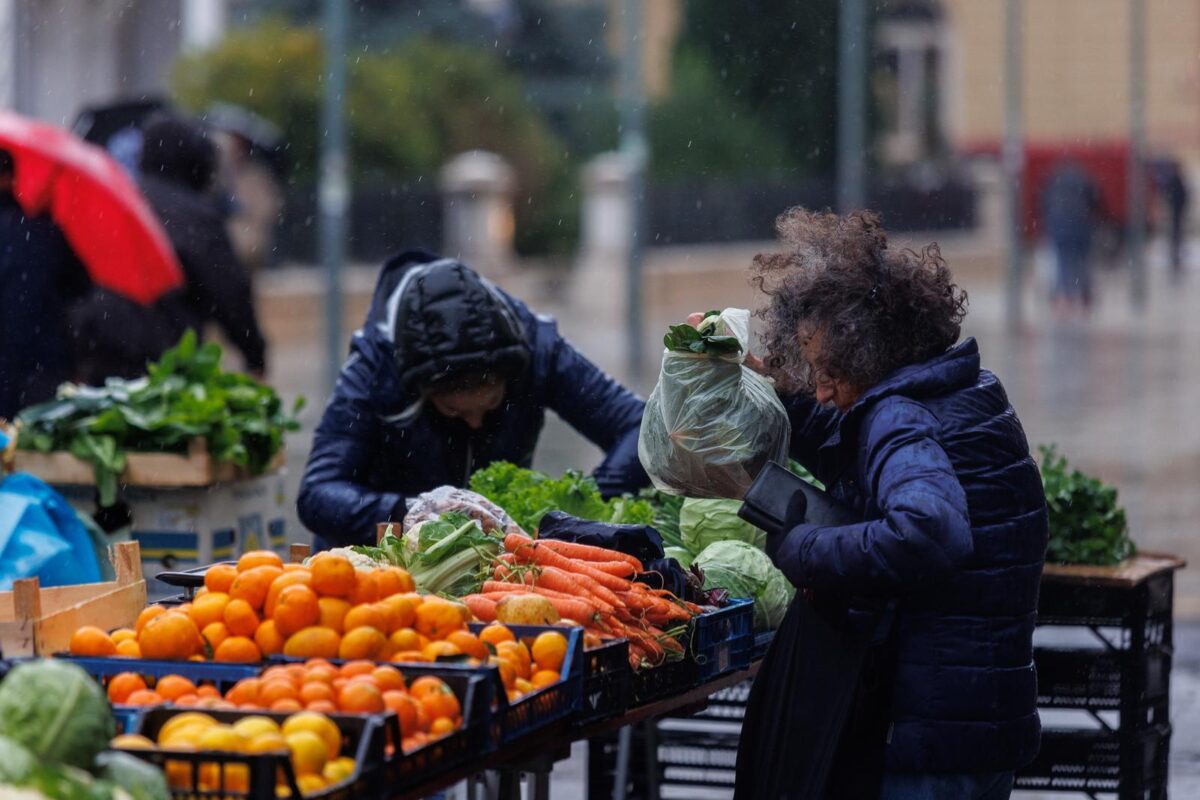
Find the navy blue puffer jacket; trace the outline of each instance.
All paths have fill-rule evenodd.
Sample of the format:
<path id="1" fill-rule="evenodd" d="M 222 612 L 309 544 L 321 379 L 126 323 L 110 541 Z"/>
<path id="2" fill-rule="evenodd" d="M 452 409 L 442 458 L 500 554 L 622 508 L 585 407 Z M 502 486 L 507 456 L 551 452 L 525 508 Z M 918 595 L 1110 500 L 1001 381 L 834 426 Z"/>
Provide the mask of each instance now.
<path id="1" fill-rule="evenodd" d="M 887 758 L 889 770 L 944 773 L 1008 771 L 1028 763 L 1038 751 L 1040 733 L 1031 642 L 1047 538 L 1047 514 L 1043 488 L 1021 425 L 996 376 L 980 368 L 979 350 L 973 338 L 925 363 L 903 368 L 870 390 L 844 415 L 801 398 L 786 398 L 793 424 L 793 455 L 825 482 L 837 499 L 857 509 L 867 522 L 841 527 L 796 526 L 776 552 L 776 563 L 796 585 L 862 595 L 896 597 L 895 633 L 898 657 Z"/>
<path id="2" fill-rule="evenodd" d="M 517 377 L 510 379 L 503 405 L 487 415 L 482 430 L 472 430 L 460 421 L 444 418 L 421 400 L 420 387 L 402 381 L 402 373 L 394 340 L 396 309 L 407 303 L 426 312 L 425 324 L 411 327 L 413 340 L 403 342 L 399 352 L 411 355 L 419 348 L 427 348 L 439 363 L 469 335 L 478 337 L 486 349 L 498 339 L 482 323 L 478 307 L 455 309 L 440 301 L 399 297 L 406 291 L 417 291 L 417 281 L 404 281 L 405 274 L 438 260 L 428 253 L 412 251 L 393 258 L 383 269 L 365 325 L 353 337 L 350 354 L 319 424 L 297 500 L 300 519 L 317 537 L 317 546 L 374 543 L 376 523 L 403 519 L 406 499 L 442 485 L 465 486 L 474 471 L 500 459 L 529 467 L 548 408 L 608 454 L 593 476 L 606 496 L 635 490 L 650 483 L 638 460 L 637 442 L 644 403 L 586 359 L 559 334 L 554 320 L 533 314 L 526 306 L 487 283 L 485 288 L 507 306 L 504 312 L 515 316 L 529 357 L 514 361 L 522 366 Z M 478 292 L 480 279 L 459 263 L 445 260 L 456 279 L 472 283 L 471 292 Z M 440 320 L 455 327 L 454 331 L 437 329 L 432 323 Z"/>

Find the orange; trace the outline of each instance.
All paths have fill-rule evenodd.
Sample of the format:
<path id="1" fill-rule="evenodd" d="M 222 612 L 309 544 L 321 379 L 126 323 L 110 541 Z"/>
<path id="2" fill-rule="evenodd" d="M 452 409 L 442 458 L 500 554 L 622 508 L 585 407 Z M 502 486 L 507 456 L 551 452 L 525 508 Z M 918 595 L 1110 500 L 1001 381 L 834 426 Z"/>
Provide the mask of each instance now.
<path id="1" fill-rule="evenodd" d="M 214 660 L 220 662 L 255 663 L 262 659 L 262 655 L 257 646 L 252 639 L 244 636 L 232 636 L 224 641 L 214 654 Z"/>
<path id="2" fill-rule="evenodd" d="M 515 689 L 523 695 L 534 691 L 536 687 L 528 680 L 521 678 L 517 678 L 515 682 Z"/>
<path id="3" fill-rule="evenodd" d="M 310 702 L 305 705 L 306 710 L 314 711 L 324 713 L 338 713 L 339 710 L 334 701 L 324 700 L 316 700 Z"/>
<path id="4" fill-rule="evenodd" d="M 439 677 L 428 675 L 423 675 L 413 680 L 410 686 L 409 691 L 412 695 L 419 698 L 424 695 L 430 693 L 439 692 L 446 688 L 446 684 Z"/>
<path id="5" fill-rule="evenodd" d="M 376 580 L 380 600 L 410 592 L 415 591 L 415 584 L 410 574 L 402 568 L 394 566 L 388 566 L 375 570 Z"/>
<path id="6" fill-rule="evenodd" d="M 418 632 L 435 640 L 442 639 L 451 632 L 457 630 L 465 628 L 464 620 L 459 610 L 453 605 L 445 601 L 429 598 L 416 609 L 416 622 L 415 627 Z"/>
<path id="7" fill-rule="evenodd" d="M 390 659 L 394 663 L 418 663 L 428 661 L 421 650 L 403 650 L 401 651 L 395 651 Z"/>
<path id="8" fill-rule="evenodd" d="M 446 636 L 445 641 L 455 646 L 462 652 L 473 658 L 486 659 L 490 654 L 487 645 L 469 631 L 461 630 L 452 632 Z"/>
<path id="9" fill-rule="evenodd" d="M 72 655 L 99 657 L 113 656 L 117 654 L 117 646 L 105 631 L 95 626 L 82 626 L 73 633 L 70 639 L 69 650 Z"/>
<path id="10" fill-rule="evenodd" d="M 560 673 L 556 671 L 544 669 L 534 673 L 530 680 L 530 682 L 535 689 L 540 689 L 558 682 L 560 679 Z"/>
<path id="11" fill-rule="evenodd" d="M 300 584 L 286 586 L 279 594 L 273 616 L 276 627 L 280 634 L 286 637 L 303 629 L 314 625 L 318 622 L 320 614 L 317 594 L 308 586 Z"/>
<path id="12" fill-rule="evenodd" d="M 260 623 L 254 635 L 255 642 L 264 656 L 282 653 L 285 643 L 285 638 L 278 632 L 274 620 L 269 619 Z"/>
<path id="13" fill-rule="evenodd" d="M 332 703 L 336 701 L 336 693 L 330 684 L 318 681 L 305 682 L 301 688 L 299 694 L 299 699 L 306 704 L 308 704 L 318 701 L 327 701 Z"/>
<path id="14" fill-rule="evenodd" d="M 131 640 L 136 640 L 136 630 L 129 628 L 120 628 L 111 632 L 110 637 L 115 644 L 119 645 L 122 641 Z"/>
<path id="15" fill-rule="evenodd" d="M 566 655 L 567 647 L 567 638 L 560 633 L 552 631 L 545 631 L 537 636 L 531 649 L 532 659 L 541 670 L 552 670 L 560 673 Z"/>
<path id="16" fill-rule="evenodd" d="M 384 692 L 385 706 L 397 714 L 403 737 L 407 737 L 419 732 L 418 720 L 420 705 L 416 699 L 407 693 L 395 691 Z"/>
<path id="17" fill-rule="evenodd" d="M 343 622 L 346 615 L 352 607 L 348 600 L 337 597 L 320 597 L 318 601 L 319 613 L 318 625 L 332 629 L 340 633 L 344 630 Z"/>
<path id="18" fill-rule="evenodd" d="M 207 685 L 202 685 L 197 688 L 196 693 L 200 698 L 209 698 L 220 699 L 220 692 L 213 686 L 205 684 Z"/>
<path id="19" fill-rule="evenodd" d="M 188 694 L 175 699 L 173 702 L 174 705 L 184 707 L 191 707 L 196 705 L 200 699 L 198 695 L 194 694 Z"/>
<path id="20" fill-rule="evenodd" d="M 401 672 L 394 667 L 387 665 L 383 665 L 377 667 L 370 673 L 379 687 L 384 691 L 395 690 L 404 691 L 406 688 L 405 680 Z"/>
<path id="21" fill-rule="evenodd" d="M 354 605 L 374 603 L 381 598 L 380 589 L 380 581 L 377 570 L 356 570 L 356 585 L 349 599 Z"/>
<path id="22" fill-rule="evenodd" d="M 319 594 L 324 596 L 348 598 L 354 593 L 357 582 L 356 572 L 351 562 L 343 556 L 327 554 L 320 554 L 309 563 L 312 576 L 311 586 Z"/>
<path id="23" fill-rule="evenodd" d="M 415 613 L 417 605 L 411 598 L 403 595 L 393 595 L 380 601 L 379 605 L 385 609 L 388 621 L 388 632 L 393 633 L 399 630 L 412 627 L 416 619 Z"/>
<path id="24" fill-rule="evenodd" d="M 416 650 L 420 650 L 423 646 L 420 635 L 413 628 L 403 628 L 392 633 L 389 639 L 389 643 L 395 651 Z"/>
<path id="25" fill-rule="evenodd" d="M 206 588 L 211 592 L 218 592 L 227 593 L 237 574 L 237 569 L 234 565 L 226 563 L 213 564 L 205 573 L 204 582 Z"/>
<path id="26" fill-rule="evenodd" d="M 179 697 L 188 694 L 193 694 L 197 693 L 197 687 L 190 679 L 177 675 L 167 675 L 158 679 L 155 686 L 155 691 L 166 700 L 173 701 Z"/>
<path id="27" fill-rule="evenodd" d="M 296 686 L 298 682 L 292 674 L 287 665 L 280 664 L 269 667 L 261 673 L 261 677 L 265 680 L 270 679 L 281 679 Z"/>
<path id="28" fill-rule="evenodd" d="M 485 643 L 495 646 L 503 642 L 514 642 L 516 639 L 512 632 L 502 623 L 494 622 L 484 627 L 479 634 L 479 639 Z"/>
<path id="29" fill-rule="evenodd" d="M 514 661 L 519 676 L 528 679 L 532 672 L 532 660 L 527 647 L 522 642 L 503 642 L 496 646 L 496 655 L 501 658 L 505 658 Z"/>
<path id="30" fill-rule="evenodd" d="M 460 703 L 450 688 L 443 683 L 439 690 L 426 693 L 422 695 L 417 695 L 418 700 L 431 720 L 442 717 L 456 718 L 461 712 Z"/>
<path id="31" fill-rule="evenodd" d="M 257 704 L 259 700 L 259 694 L 262 683 L 259 678 L 251 677 L 240 680 L 227 691 L 225 699 L 240 706 L 247 704 Z"/>
<path id="32" fill-rule="evenodd" d="M 452 719 L 445 717 L 440 717 L 433 720 L 430 727 L 430 734 L 435 737 L 439 737 L 447 735 L 456 730 L 457 726 Z"/>
<path id="33" fill-rule="evenodd" d="M 272 551 L 266 550 L 257 550 L 244 553 L 237 561 L 237 573 L 243 573 L 251 569 L 263 566 L 269 566 L 279 568 L 282 572 L 283 564 L 282 560 L 278 555 Z"/>
<path id="34" fill-rule="evenodd" d="M 206 626 L 201 631 L 201 635 L 214 652 L 229 636 L 230 632 L 224 622 L 213 622 Z"/>
<path id="35" fill-rule="evenodd" d="M 135 626 L 135 633 L 140 634 L 148 622 L 154 618 L 166 612 L 166 608 L 160 605 L 151 605 L 141 611 L 137 619 Z"/>
<path id="36" fill-rule="evenodd" d="M 303 710 L 303 706 L 298 700 L 291 698 L 281 698 L 270 705 L 269 710 L 277 712 L 295 712 Z"/>
<path id="37" fill-rule="evenodd" d="M 146 684 L 143 678 L 136 673 L 124 672 L 114 676 L 109 680 L 107 688 L 107 695 L 111 703 L 118 704 L 124 704 L 129 695 L 136 691 L 146 689 Z"/>
<path id="38" fill-rule="evenodd" d="M 116 644 L 117 656 L 129 658 L 141 658 L 142 656 L 139 644 L 136 640 L 126 640 Z"/>
<path id="39" fill-rule="evenodd" d="M 164 698 L 156 692 L 146 689 L 140 689 L 134 691 L 127 696 L 125 700 L 126 705 L 145 706 L 158 705 L 165 702 Z"/>
<path id="40" fill-rule="evenodd" d="M 222 619 L 230 635 L 250 637 L 254 635 L 259 624 L 259 618 L 254 609 L 245 599 L 238 598 L 229 601 L 225 606 Z"/>
<path id="41" fill-rule="evenodd" d="M 379 713 L 385 710 L 385 706 L 382 694 L 379 689 L 372 684 L 364 681 L 347 683 L 340 691 L 338 697 L 338 706 L 343 712 L 352 713 Z"/>
<path id="42" fill-rule="evenodd" d="M 305 682 L 320 682 L 332 685 L 333 682 L 339 675 L 338 669 L 328 663 L 317 659 L 312 659 L 305 664 Z"/>
<path id="43" fill-rule="evenodd" d="M 210 592 L 193 600 L 189 615 L 198 628 L 202 629 L 210 623 L 222 620 L 226 605 L 229 601 L 229 596 L 222 592 Z"/>
<path id="44" fill-rule="evenodd" d="M 381 651 L 387 643 L 387 639 L 382 632 L 372 627 L 357 627 L 344 635 L 341 641 L 338 654 L 339 658 L 348 659 L 373 659 L 378 657 Z"/>
<path id="45" fill-rule="evenodd" d="M 138 644 L 144 657 L 150 659 L 186 659 L 198 652 L 202 642 L 199 631 L 188 615 L 175 611 L 168 611 L 149 620 L 138 635 Z"/>
<path id="46" fill-rule="evenodd" d="M 273 581 L 268 591 L 263 607 L 264 615 L 268 617 L 273 617 L 279 595 L 286 587 L 294 585 L 309 585 L 311 581 L 311 573 L 306 570 L 294 570 L 296 571 L 285 572 Z"/>
<path id="47" fill-rule="evenodd" d="M 310 658 L 314 657 L 337 658 L 341 638 L 337 632 L 330 629 L 317 626 L 312 626 L 301 630 L 286 639 L 283 649 L 284 656 L 299 658 Z"/>
<path id="48" fill-rule="evenodd" d="M 247 601 L 255 611 L 260 610 L 264 604 L 266 596 L 273 581 L 282 574 L 282 570 L 278 567 L 264 565 L 254 567 L 239 573 L 230 588 L 229 595 L 231 599 L 242 599 Z"/>
<path id="49" fill-rule="evenodd" d="M 490 663 L 498 668 L 502 683 L 506 689 L 511 690 L 514 688 L 516 680 L 518 676 L 515 666 L 511 661 L 494 657 L 489 659 Z"/>
<path id="50" fill-rule="evenodd" d="M 291 699 L 296 700 L 300 697 L 297 689 L 288 681 L 276 678 L 265 680 L 259 685 L 257 702 L 264 707 L 269 707 L 280 699 Z"/>
<path id="51" fill-rule="evenodd" d="M 368 660 L 362 659 L 348 661 L 340 667 L 340 675 L 344 678 L 350 678 L 362 675 L 368 675 L 372 673 L 375 668 L 375 664 Z"/>
<path id="52" fill-rule="evenodd" d="M 343 629 L 348 632 L 360 627 L 370 627 L 380 631 L 387 630 L 387 619 L 384 611 L 373 604 L 361 604 L 353 607 L 345 616 L 343 622 Z"/>
<path id="53" fill-rule="evenodd" d="M 461 650 L 453 644 L 447 641 L 434 641 L 425 646 L 422 650 L 422 654 L 430 661 L 435 661 L 442 656 L 454 656 L 461 655 Z"/>

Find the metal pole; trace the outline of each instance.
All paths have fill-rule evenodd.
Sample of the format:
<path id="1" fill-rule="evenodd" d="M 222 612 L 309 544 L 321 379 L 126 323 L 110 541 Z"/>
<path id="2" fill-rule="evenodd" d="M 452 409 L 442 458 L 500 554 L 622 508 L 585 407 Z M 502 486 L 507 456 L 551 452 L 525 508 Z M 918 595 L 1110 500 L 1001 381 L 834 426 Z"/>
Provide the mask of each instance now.
<path id="1" fill-rule="evenodd" d="M 646 228 L 644 194 L 645 190 L 645 171 L 648 154 L 644 131 L 643 43 L 642 34 L 644 23 L 642 0 L 623 0 L 622 6 L 624 41 L 621 69 L 620 117 L 621 127 L 620 149 L 628 156 L 633 171 L 629 182 L 631 231 L 627 262 L 627 363 L 631 383 L 636 386 L 643 374 L 643 294 L 642 287 L 644 238 Z"/>
<path id="2" fill-rule="evenodd" d="M 1145 105 L 1146 56 L 1145 52 L 1146 20 L 1144 0 L 1130 0 L 1129 10 L 1130 16 L 1129 67 L 1130 83 L 1130 136 L 1127 193 L 1128 207 L 1127 233 L 1131 279 L 1131 297 L 1134 308 L 1139 309 L 1144 307 L 1147 295 L 1144 246 L 1145 242 L 1146 197 L 1145 174 L 1146 140 Z"/>
<path id="3" fill-rule="evenodd" d="M 1004 138 L 1002 158 L 1006 213 L 1008 252 L 1008 268 L 1006 300 L 1006 321 L 1010 332 L 1019 329 L 1022 316 L 1022 292 L 1024 272 L 1023 211 L 1022 197 L 1024 156 L 1023 150 L 1022 57 L 1021 0 L 1005 0 L 1005 53 Z"/>
<path id="4" fill-rule="evenodd" d="M 842 214 L 865 207 L 867 201 L 866 180 L 866 76 L 869 45 L 866 34 L 866 0 L 841 0 L 838 25 L 839 37 L 837 155 L 837 207 Z"/>
<path id="5" fill-rule="evenodd" d="M 343 358 L 341 274 L 344 260 L 346 218 L 349 201 L 345 125 L 346 43 L 347 14 L 345 0 L 324 0 L 324 23 L 325 81 L 321 118 L 322 138 L 319 185 L 318 189 L 320 254 L 327 276 L 326 311 L 328 384 L 331 389 L 336 382 Z"/>

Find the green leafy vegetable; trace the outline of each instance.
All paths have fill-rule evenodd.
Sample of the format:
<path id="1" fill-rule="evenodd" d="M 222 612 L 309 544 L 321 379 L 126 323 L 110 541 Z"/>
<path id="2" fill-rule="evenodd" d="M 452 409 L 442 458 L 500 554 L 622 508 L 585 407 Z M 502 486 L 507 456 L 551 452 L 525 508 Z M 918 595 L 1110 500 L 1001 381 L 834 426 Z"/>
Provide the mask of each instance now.
<path id="1" fill-rule="evenodd" d="M 485 533 L 477 521 L 462 513 L 450 512 L 413 526 L 401 538 L 387 532 L 377 546 L 353 546 L 352 551 L 367 556 L 377 563 L 401 566 L 409 571 L 418 589 L 429 593 L 460 596 L 478 591 L 485 576 L 484 567 L 500 549 L 499 540 Z"/>
<path id="2" fill-rule="evenodd" d="M 135 800 L 170 800 L 171 794 L 163 772 L 154 766 L 128 753 L 115 751 L 100 753 L 97 759 L 97 764 L 100 768 L 100 777 L 123 789 Z"/>
<path id="3" fill-rule="evenodd" d="M 628 497 L 604 500 L 594 480 L 576 471 L 568 471 L 556 479 L 537 471 L 519 467 L 509 462 L 495 462 L 471 476 L 470 489 L 500 506 L 526 531 L 535 531 L 546 513 L 557 510 L 583 519 L 620 524 L 653 524 L 654 514 L 651 505 L 644 500 Z"/>
<path id="4" fill-rule="evenodd" d="M 766 533 L 739 517 L 737 513 L 742 504 L 741 500 L 686 498 L 682 505 L 680 515 L 680 527 L 683 546 L 695 556 L 714 542 L 734 540 L 746 542 L 761 550 L 765 547 Z"/>
<path id="5" fill-rule="evenodd" d="M 84 769 L 93 768 L 96 757 L 115 733 L 115 724 L 106 696 L 99 686 L 84 670 L 70 663 L 51 659 L 25 662 L 15 667 L 0 684 L 0 732 L 26 749 L 42 763 L 65 764 Z"/>
<path id="6" fill-rule="evenodd" d="M 22 745 L 6 736 L 0 736 L 0 784 L 21 785 L 34 769 L 36 762 L 32 754 Z"/>
<path id="7" fill-rule="evenodd" d="M 731 597 L 748 597 L 754 599 L 755 629 L 762 630 L 778 628 L 796 590 L 764 552 L 747 542 L 735 540 L 714 542 L 704 549 L 692 562 L 705 574 L 704 589 L 724 588 Z"/>
<path id="8" fill-rule="evenodd" d="M 716 356 L 723 356 L 741 352 L 742 346 L 736 336 L 730 335 L 721 322 L 719 310 L 708 311 L 698 328 L 687 324 L 673 325 L 668 327 L 668 331 L 664 338 L 664 345 L 669 351 L 686 352 Z"/>
<path id="9" fill-rule="evenodd" d="M 1054 446 L 1041 446 L 1040 451 L 1042 457 L 1041 474 L 1049 512 L 1049 542 L 1047 552 L 1047 561 L 1062 563 L 1113 565 L 1134 554 L 1136 549 L 1128 534 L 1128 525 L 1123 508 L 1118 504 L 1116 488 L 1070 467 Z"/>
<path id="10" fill-rule="evenodd" d="M 680 512 L 685 498 L 679 495 L 669 494 L 656 489 L 649 488 L 641 490 L 638 497 L 651 505 L 653 512 L 652 524 L 661 536 L 665 547 L 683 548 L 682 536 L 680 530 Z"/>
<path id="11" fill-rule="evenodd" d="M 194 331 L 188 331 L 176 347 L 164 353 L 158 362 L 150 365 L 148 376 L 135 380 L 109 379 L 103 387 L 63 386 L 56 400 L 26 409 L 17 417 L 20 428 L 18 447 L 42 452 L 67 451 L 93 466 L 102 505 L 113 504 L 128 452 L 159 452 L 185 454 L 192 439 L 203 437 L 213 458 L 246 468 L 252 475 L 264 472 L 283 445 L 283 433 L 299 429 L 295 417 L 303 405 L 302 397 L 288 414 L 274 390 L 242 374 L 221 371 L 221 348 L 213 342 L 199 347 Z"/>

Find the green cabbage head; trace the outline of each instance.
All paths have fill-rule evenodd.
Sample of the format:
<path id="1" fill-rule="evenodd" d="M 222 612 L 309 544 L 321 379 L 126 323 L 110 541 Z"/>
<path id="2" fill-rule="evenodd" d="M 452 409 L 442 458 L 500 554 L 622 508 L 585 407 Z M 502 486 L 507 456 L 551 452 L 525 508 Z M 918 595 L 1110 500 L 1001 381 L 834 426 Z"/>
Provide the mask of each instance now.
<path id="1" fill-rule="evenodd" d="M 0 684 L 0 729 L 6 736 L 24 747 L 42 763 L 71 765 L 83 769 L 91 769 L 99 752 L 104 748 L 115 733 L 115 723 L 105 694 L 97 683 L 82 669 L 68 662 L 50 659 L 22 663 L 15 667 Z"/>
<path id="2" fill-rule="evenodd" d="M 766 533 L 737 516 L 737 512 L 742 504 L 740 500 L 687 498 L 683 503 L 680 512 L 679 523 L 683 545 L 695 556 L 715 542 L 733 540 L 745 541 L 761 550 L 765 547 Z"/>
<path id="3" fill-rule="evenodd" d="M 755 629 L 759 631 L 778 628 L 795 593 L 794 587 L 763 551 L 743 541 L 716 541 L 704 549 L 693 562 L 705 575 L 704 589 L 723 588 L 733 597 L 747 597 L 754 599 Z"/>

